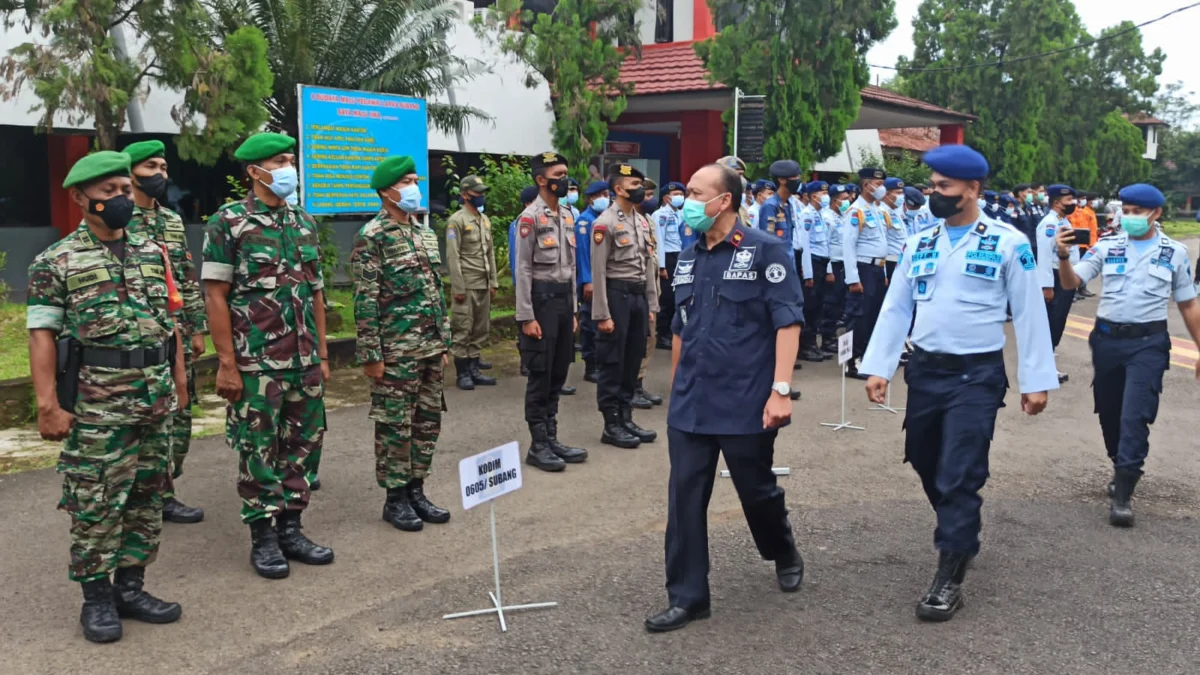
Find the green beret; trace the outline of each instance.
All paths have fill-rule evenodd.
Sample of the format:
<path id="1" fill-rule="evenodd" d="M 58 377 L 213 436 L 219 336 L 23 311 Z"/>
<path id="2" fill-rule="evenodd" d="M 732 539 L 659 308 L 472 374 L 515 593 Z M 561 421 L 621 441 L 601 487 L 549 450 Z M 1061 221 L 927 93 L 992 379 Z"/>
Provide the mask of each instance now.
<path id="1" fill-rule="evenodd" d="M 88 155 L 76 162 L 70 170 L 63 183 L 63 189 L 115 175 L 130 176 L 130 158 L 126 153 L 111 151 L 99 151 Z"/>
<path id="2" fill-rule="evenodd" d="M 237 160 L 244 162 L 256 162 L 271 158 L 281 153 L 290 152 L 295 148 L 296 140 L 284 134 L 272 133 L 260 133 L 249 137 L 237 148 L 234 155 Z"/>
<path id="3" fill-rule="evenodd" d="M 136 165 L 148 159 L 155 157 L 165 157 L 165 146 L 161 141 L 155 140 L 149 140 L 147 141 L 135 142 L 125 147 L 123 152 L 129 156 L 131 165 Z"/>
<path id="4" fill-rule="evenodd" d="M 370 183 L 371 190 L 380 190 L 390 187 L 398 182 L 405 176 L 416 172 L 416 167 L 413 158 L 408 156 L 393 156 L 382 161 L 373 172 Z"/>

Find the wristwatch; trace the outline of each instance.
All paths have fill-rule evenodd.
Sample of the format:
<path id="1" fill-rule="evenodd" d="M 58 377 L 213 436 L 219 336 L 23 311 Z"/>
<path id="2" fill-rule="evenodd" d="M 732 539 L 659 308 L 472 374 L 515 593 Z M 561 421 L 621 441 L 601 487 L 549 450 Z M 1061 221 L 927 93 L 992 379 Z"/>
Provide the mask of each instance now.
<path id="1" fill-rule="evenodd" d="M 790 383 L 782 381 L 773 383 L 772 390 L 775 392 L 786 397 L 790 395 L 791 391 Z"/>

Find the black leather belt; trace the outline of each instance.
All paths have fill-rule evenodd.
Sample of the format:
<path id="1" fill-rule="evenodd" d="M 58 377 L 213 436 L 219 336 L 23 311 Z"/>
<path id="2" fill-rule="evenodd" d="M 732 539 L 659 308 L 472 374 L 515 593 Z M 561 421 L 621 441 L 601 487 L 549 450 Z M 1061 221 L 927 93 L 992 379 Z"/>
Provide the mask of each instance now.
<path id="1" fill-rule="evenodd" d="M 572 286 L 570 282 L 560 282 L 536 281 L 532 282 L 531 291 L 532 293 L 569 296 L 572 291 Z"/>
<path id="2" fill-rule="evenodd" d="M 1123 339 L 1133 339 L 1161 333 L 1167 332 L 1168 325 L 1166 320 L 1143 323 L 1117 323 L 1097 318 L 1094 325 L 1094 330 L 1108 336 Z"/>
<path id="3" fill-rule="evenodd" d="M 610 280 L 606 281 L 608 290 L 623 292 L 633 294 L 645 294 L 647 285 L 643 282 L 638 282 L 619 280 Z"/>
<path id="4" fill-rule="evenodd" d="M 153 367 L 167 362 L 170 351 L 168 343 L 164 343 L 158 347 L 141 349 L 126 350 L 91 347 L 82 347 L 81 363 L 85 366 L 125 369 Z"/>
<path id="5" fill-rule="evenodd" d="M 1002 350 L 984 353 L 968 354 L 951 354 L 932 352 L 924 350 L 919 347 L 914 346 L 914 352 L 910 359 L 910 363 L 917 363 L 921 365 L 940 370 L 956 372 L 963 372 L 974 366 L 985 364 L 998 363 L 1003 363 L 1003 354 Z"/>

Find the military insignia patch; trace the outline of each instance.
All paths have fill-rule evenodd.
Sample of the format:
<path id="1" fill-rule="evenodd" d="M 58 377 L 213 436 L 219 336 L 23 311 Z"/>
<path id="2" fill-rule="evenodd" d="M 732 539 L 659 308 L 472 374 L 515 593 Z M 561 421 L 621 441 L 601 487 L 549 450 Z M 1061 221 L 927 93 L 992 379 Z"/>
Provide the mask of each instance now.
<path id="1" fill-rule="evenodd" d="M 1016 250 L 1018 259 L 1024 270 L 1029 271 L 1036 269 L 1036 260 L 1028 243 L 1022 243 Z M 1088 251 L 1089 256 L 1094 249 Z"/>
<path id="2" fill-rule="evenodd" d="M 456 239 L 456 228 L 448 228 L 446 231 L 446 239 L 451 240 Z"/>
<path id="3" fill-rule="evenodd" d="M 738 247 L 741 243 L 744 238 L 744 233 L 740 230 L 735 230 L 731 238 L 731 242 L 733 246 Z"/>
<path id="4" fill-rule="evenodd" d="M 619 169 L 619 173 L 623 176 L 632 176 L 632 167 L 628 165 L 621 165 Z"/>
<path id="5" fill-rule="evenodd" d="M 786 277 L 786 270 L 782 264 L 774 263 L 769 265 L 765 274 L 768 281 L 775 284 L 782 282 Z"/>
<path id="6" fill-rule="evenodd" d="M 520 237 L 525 238 L 530 234 L 531 228 L 529 224 L 522 222 L 519 227 L 519 233 Z"/>
<path id="7" fill-rule="evenodd" d="M 557 246 L 557 241 L 555 237 L 551 236 L 541 238 L 541 245 L 544 247 L 552 247 Z"/>
<path id="8" fill-rule="evenodd" d="M 555 163 L 559 162 L 557 153 L 550 152 L 542 153 L 542 159 L 544 163 Z"/>
<path id="9" fill-rule="evenodd" d="M 595 244 L 601 244 L 605 237 L 606 227 L 603 225 L 595 225 L 593 233 L 593 240 Z"/>
<path id="10" fill-rule="evenodd" d="M 539 216 L 539 223 L 542 225 L 547 225 L 548 223 L 548 218 L 546 215 L 543 215 Z"/>

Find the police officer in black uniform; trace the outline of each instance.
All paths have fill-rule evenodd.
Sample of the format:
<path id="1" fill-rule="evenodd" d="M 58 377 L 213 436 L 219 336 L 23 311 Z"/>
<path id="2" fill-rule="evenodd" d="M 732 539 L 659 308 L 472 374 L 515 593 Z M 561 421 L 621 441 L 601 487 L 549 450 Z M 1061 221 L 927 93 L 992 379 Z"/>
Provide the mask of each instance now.
<path id="1" fill-rule="evenodd" d="M 649 632 L 664 632 L 685 627 L 691 620 L 709 617 L 707 510 L 720 456 L 723 452 L 758 551 L 764 559 L 774 561 L 779 585 L 784 592 L 796 592 L 801 585 L 804 567 L 787 518 L 784 495 L 771 469 L 777 430 L 789 422 L 793 410 L 789 387 L 803 323 L 803 290 L 794 263 L 791 242 L 743 224 L 738 217 L 742 184 L 736 172 L 714 163 L 698 170 L 689 181 L 683 213 L 686 222 L 701 238 L 681 253 L 674 272 L 676 312 L 673 321 L 673 379 L 668 418 L 670 469 L 666 547 L 666 570 L 669 607 L 644 621 Z"/>

